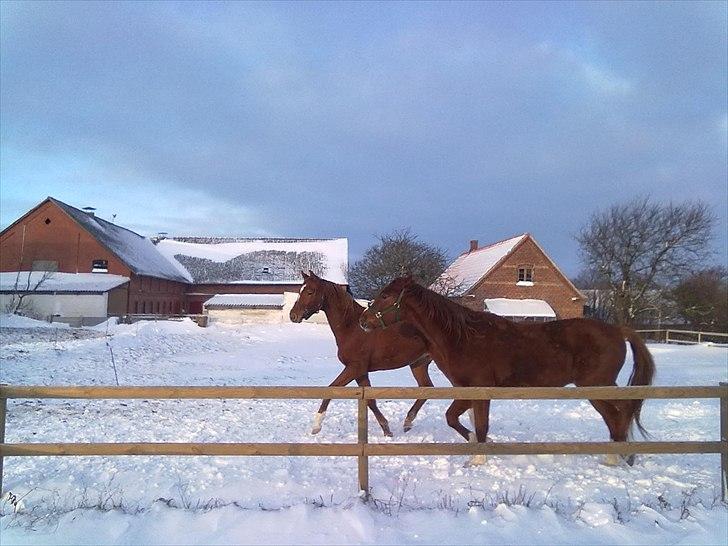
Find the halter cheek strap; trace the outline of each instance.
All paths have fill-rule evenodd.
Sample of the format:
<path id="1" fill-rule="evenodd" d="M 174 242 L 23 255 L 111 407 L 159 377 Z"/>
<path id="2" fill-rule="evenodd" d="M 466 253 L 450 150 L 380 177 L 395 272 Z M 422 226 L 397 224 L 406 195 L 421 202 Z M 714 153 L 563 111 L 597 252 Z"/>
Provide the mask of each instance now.
<path id="1" fill-rule="evenodd" d="M 374 315 L 379 321 L 382 329 L 386 329 L 389 326 L 383 321 L 383 316 L 388 313 L 395 311 L 395 318 L 392 324 L 394 324 L 400 321 L 400 317 L 399 313 L 401 308 L 401 300 L 403 296 L 405 289 L 403 289 L 400 293 L 396 301 L 391 305 L 380 311 L 375 312 Z"/>

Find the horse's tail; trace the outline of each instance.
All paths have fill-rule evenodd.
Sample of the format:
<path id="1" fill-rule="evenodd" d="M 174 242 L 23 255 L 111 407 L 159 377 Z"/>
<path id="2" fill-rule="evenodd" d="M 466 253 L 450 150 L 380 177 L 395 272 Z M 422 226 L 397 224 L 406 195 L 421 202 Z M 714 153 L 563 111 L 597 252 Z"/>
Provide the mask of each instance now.
<path id="1" fill-rule="evenodd" d="M 655 366 L 654 361 L 643 340 L 633 329 L 626 327 L 621 327 L 621 331 L 624 337 L 629 343 L 632 350 L 634 361 L 634 366 L 628 382 L 628 386 L 644 386 L 651 385 L 655 372 Z M 649 435 L 642 425 L 640 419 L 641 410 L 644 400 L 633 400 L 633 421 L 642 435 L 646 437 Z"/>

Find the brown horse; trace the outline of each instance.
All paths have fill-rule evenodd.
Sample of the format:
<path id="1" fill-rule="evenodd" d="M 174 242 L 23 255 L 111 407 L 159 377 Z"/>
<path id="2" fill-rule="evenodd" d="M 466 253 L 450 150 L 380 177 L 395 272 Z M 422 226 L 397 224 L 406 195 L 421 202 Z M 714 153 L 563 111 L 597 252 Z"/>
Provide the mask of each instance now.
<path id="1" fill-rule="evenodd" d="M 302 272 L 304 282 L 298 298 L 290 312 L 290 321 L 299 323 L 321 310 L 325 313 L 338 347 L 338 357 L 345 368 L 329 386 L 344 386 L 354 380 L 361 386 L 370 386 L 368 372 L 396 369 L 409 365 L 419 386 L 433 386 L 428 371 L 430 360 L 425 341 L 411 325 L 401 324 L 388 330 L 371 335 L 364 333 L 359 326 L 358 319 L 364 309 L 348 292 L 345 286 L 339 285 L 321 278 L 310 271 L 308 275 Z M 392 436 L 387 420 L 378 408 L 375 400 L 370 400 L 368 404 L 386 436 Z M 410 409 L 404 423 L 404 431 L 411 429 L 413 420 L 426 400 L 417 400 Z M 323 400 L 316 416 L 312 434 L 318 433 L 330 400 Z"/>
<path id="2" fill-rule="evenodd" d="M 580 318 L 541 323 L 517 323 L 490 313 L 473 311 L 417 284 L 409 276 L 396 279 L 384 288 L 369 308 L 360 316 L 360 326 L 366 331 L 385 329 L 402 321 L 412 324 L 426 338 L 428 350 L 438 366 L 454 386 L 563 386 L 572 383 L 578 386 L 613 386 L 624 363 L 626 354 L 625 339 L 629 341 L 634 355 L 634 366 L 628 385 L 651 385 L 655 370 L 653 359 L 640 337 L 631 329 Z M 485 442 L 488 430 L 490 401 L 455 400 L 446 412 L 447 423 L 469 441 Z M 602 415 L 613 441 L 625 441 L 633 422 L 645 434 L 639 418 L 643 400 L 589 400 L 595 409 Z M 476 438 L 460 422 L 459 416 L 472 407 Z M 474 464 L 483 463 L 484 457 L 475 457 L 470 461 Z M 626 462 L 633 464 L 634 456 L 630 456 Z"/>

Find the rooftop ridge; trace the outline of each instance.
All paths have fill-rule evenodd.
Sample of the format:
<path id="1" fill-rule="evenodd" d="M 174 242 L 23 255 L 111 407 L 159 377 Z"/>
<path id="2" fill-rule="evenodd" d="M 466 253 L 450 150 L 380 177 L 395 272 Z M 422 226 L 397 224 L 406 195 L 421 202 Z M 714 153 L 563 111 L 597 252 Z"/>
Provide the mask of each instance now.
<path id="1" fill-rule="evenodd" d="M 471 251 L 467 250 L 461 253 L 460 256 L 477 253 L 482 250 L 487 250 L 506 242 L 510 241 L 514 239 L 520 238 L 530 235 L 526 232 L 519 235 L 509 237 L 486 246 L 480 247 L 476 249 Z"/>

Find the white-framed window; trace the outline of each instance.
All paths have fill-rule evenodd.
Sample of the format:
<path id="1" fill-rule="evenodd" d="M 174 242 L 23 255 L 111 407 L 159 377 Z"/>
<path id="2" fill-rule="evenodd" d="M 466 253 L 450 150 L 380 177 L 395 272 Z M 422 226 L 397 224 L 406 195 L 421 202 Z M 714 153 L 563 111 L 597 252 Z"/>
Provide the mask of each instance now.
<path id="1" fill-rule="evenodd" d="M 522 265 L 518 267 L 518 271 L 517 284 L 528 283 L 528 285 L 533 285 L 533 266 L 529 265 Z"/>
<path id="2" fill-rule="evenodd" d="M 100 259 L 96 259 L 92 261 L 92 272 L 97 273 L 108 273 L 108 260 Z"/>

